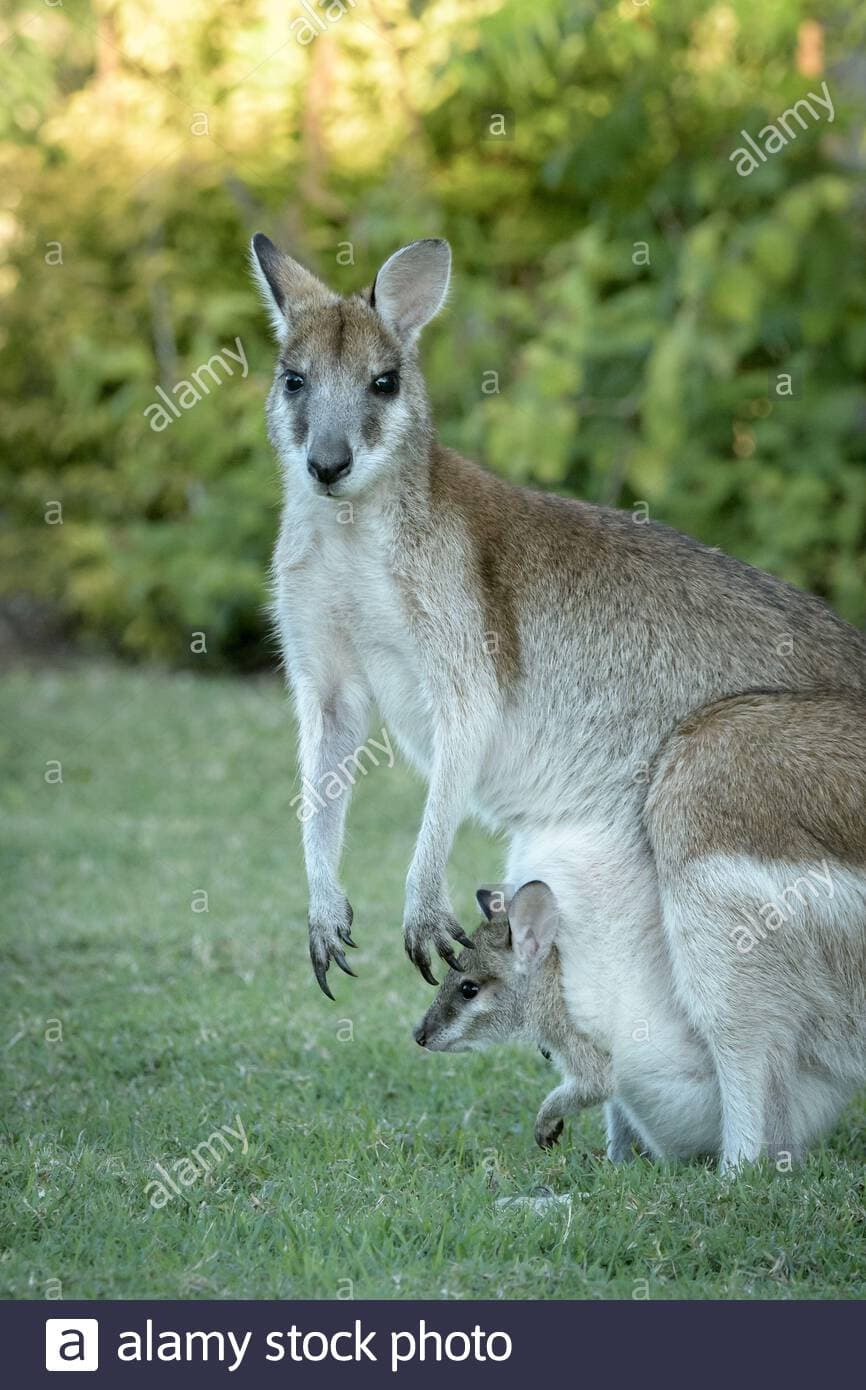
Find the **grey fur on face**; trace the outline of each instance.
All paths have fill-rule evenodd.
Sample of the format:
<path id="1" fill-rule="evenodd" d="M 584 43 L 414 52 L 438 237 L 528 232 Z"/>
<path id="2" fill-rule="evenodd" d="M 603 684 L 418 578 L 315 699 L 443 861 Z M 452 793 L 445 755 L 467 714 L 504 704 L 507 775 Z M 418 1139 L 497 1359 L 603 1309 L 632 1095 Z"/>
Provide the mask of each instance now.
<path id="1" fill-rule="evenodd" d="M 254 260 L 264 292 L 272 297 L 280 349 L 267 409 L 269 437 L 286 470 L 288 487 L 310 486 L 317 493 L 351 500 L 374 484 L 381 470 L 398 454 L 414 455 L 428 448 L 430 429 L 429 407 L 415 347 L 424 298 L 416 296 L 401 312 L 400 294 L 391 287 L 391 280 L 406 281 L 407 269 L 394 258 L 381 269 L 372 291 L 342 300 L 260 235 L 255 238 Z M 407 258 L 417 272 L 430 261 L 430 275 L 446 274 L 450 256 L 441 264 L 440 242 L 417 243 L 419 249 Z M 346 460 L 350 465 L 331 482 L 327 472 Z M 393 301 L 393 312 L 386 317 L 382 309 Z"/>

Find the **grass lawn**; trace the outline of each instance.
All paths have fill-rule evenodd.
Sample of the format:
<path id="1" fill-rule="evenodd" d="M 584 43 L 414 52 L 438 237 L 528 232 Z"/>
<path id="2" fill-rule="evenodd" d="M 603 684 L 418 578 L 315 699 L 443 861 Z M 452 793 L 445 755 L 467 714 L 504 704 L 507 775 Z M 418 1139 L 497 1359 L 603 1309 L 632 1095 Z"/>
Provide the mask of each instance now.
<path id="1" fill-rule="evenodd" d="M 409 1034 L 431 994 L 403 955 L 400 928 L 403 881 L 421 805 L 421 789 L 403 769 L 374 768 L 358 788 L 350 820 L 344 878 L 355 909 L 357 981 L 331 971 L 336 1005 L 321 996 L 309 970 L 298 826 L 288 800 L 297 788 L 288 703 L 278 684 L 82 668 L 56 672 L 15 672 L 0 684 L 2 763 L 2 1054 L 5 1065 L 0 1287 L 7 1298 L 169 1298 L 810 1298 L 864 1296 L 864 1106 L 851 1106 L 828 1145 L 792 1176 L 757 1170 L 731 1183 L 700 1167 L 659 1168 L 644 1160 L 616 1169 L 601 1158 L 602 1118 L 594 1112 L 571 1124 L 559 1149 L 543 1155 L 532 1142 L 533 1119 L 553 1073 L 540 1056 L 524 1050 L 452 1057 L 422 1053 Z M 474 926 L 473 888 L 501 872 L 499 848 L 472 829 L 461 834 L 450 877 L 462 921 Z M 541 1213 L 496 1202 L 543 1186 L 572 1198 Z M 174 1177 L 180 1193 L 157 1189 L 158 1164 Z M 199 1148 L 222 1125 L 235 1132 L 210 1151 Z"/>

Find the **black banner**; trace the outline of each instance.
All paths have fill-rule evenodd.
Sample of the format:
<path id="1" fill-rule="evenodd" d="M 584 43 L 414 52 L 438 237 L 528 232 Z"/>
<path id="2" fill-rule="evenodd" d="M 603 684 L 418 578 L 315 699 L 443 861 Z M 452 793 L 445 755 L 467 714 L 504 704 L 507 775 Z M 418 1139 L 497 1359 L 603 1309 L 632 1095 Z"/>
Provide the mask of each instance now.
<path id="1" fill-rule="evenodd" d="M 611 1387 L 663 1384 L 668 1387 L 759 1382 L 765 1376 L 789 1386 L 823 1381 L 832 1366 L 860 1363 L 863 1312 L 857 1303 L 619 1303 L 223 1302 L 52 1302 L 0 1303 L 4 1352 L 2 1370 L 4 1383 L 16 1388 L 57 1384 L 56 1374 L 78 1370 L 103 1386 L 298 1386 L 525 1387 L 538 1383 L 580 1386 L 590 1380 Z"/>

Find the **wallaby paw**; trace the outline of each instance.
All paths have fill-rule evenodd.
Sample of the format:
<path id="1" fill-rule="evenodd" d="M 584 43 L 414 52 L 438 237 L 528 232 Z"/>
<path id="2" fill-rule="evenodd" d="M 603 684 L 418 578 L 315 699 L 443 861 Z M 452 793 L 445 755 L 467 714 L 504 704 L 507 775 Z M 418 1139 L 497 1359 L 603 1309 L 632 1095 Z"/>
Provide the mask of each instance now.
<path id="1" fill-rule="evenodd" d="M 330 999 L 334 999 L 326 977 L 332 959 L 344 973 L 354 977 L 356 973 L 349 967 L 342 946 L 356 947 L 351 935 L 353 911 L 348 901 L 344 899 L 336 914 L 326 922 L 317 917 L 310 916 L 308 922 L 310 955 L 315 976 L 321 990 Z"/>
<path id="2" fill-rule="evenodd" d="M 535 1141 L 543 1149 L 553 1148 L 558 1142 L 563 1132 L 564 1122 L 562 1118 L 546 1118 L 541 1112 L 536 1120 L 535 1131 Z"/>
<path id="3" fill-rule="evenodd" d="M 450 968 L 460 972 L 462 966 L 454 951 L 452 943 L 455 939 L 462 945 L 472 950 L 472 944 L 456 919 L 446 912 L 433 917 L 425 916 L 409 920 L 404 925 L 404 944 L 407 955 L 427 982 L 435 988 L 438 983 L 431 970 L 430 947 L 434 949 Z"/>

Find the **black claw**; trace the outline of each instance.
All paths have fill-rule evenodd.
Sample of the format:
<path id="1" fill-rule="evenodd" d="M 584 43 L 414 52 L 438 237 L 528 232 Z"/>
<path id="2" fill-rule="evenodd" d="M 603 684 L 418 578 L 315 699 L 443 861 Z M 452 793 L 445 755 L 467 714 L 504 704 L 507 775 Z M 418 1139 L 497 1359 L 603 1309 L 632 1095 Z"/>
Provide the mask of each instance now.
<path id="1" fill-rule="evenodd" d="M 439 947 L 439 955 L 444 959 L 451 969 L 460 973 L 461 967 L 457 958 L 451 949 L 447 947 Z"/>
<path id="2" fill-rule="evenodd" d="M 332 949 L 332 956 L 339 968 L 348 975 L 357 978 L 356 974 L 349 966 L 343 953 L 336 949 Z"/>
<path id="3" fill-rule="evenodd" d="M 346 933 L 340 933 L 342 939 L 346 945 L 353 949 L 358 949 L 357 943 L 354 942 L 349 931 L 344 932 Z"/>
<path id="4" fill-rule="evenodd" d="M 425 959 L 415 961 L 417 968 L 427 983 L 434 987 L 438 987 L 438 982 L 432 972 L 429 961 Z"/>
<path id="5" fill-rule="evenodd" d="M 334 997 L 328 985 L 326 976 L 327 966 L 320 961 L 314 960 L 313 965 L 315 976 L 321 990 L 327 997 L 334 1001 Z"/>
<path id="6" fill-rule="evenodd" d="M 456 926 L 450 929 L 452 937 L 458 941 L 462 945 L 470 949 L 474 949 L 474 944 L 464 931 L 460 926 Z"/>

